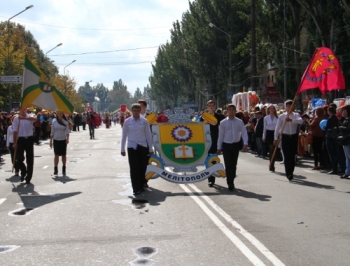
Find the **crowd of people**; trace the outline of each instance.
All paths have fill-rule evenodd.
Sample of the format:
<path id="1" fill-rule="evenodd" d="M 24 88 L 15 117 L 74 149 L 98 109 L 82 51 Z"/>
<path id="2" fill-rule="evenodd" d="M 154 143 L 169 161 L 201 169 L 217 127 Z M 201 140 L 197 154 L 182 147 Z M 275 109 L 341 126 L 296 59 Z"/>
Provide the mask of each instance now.
<path id="1" fill-rule="evenodd" d="M 50 112 L 44 111 L 33 112 L 28 108 L 24 108 L 17 112 L 12 112 L 8 114 L 5 112 L 0 112 L 0 163 L 4 165 L 5 161 L 2 157 L 3 153 L 9 152 L 11 156 L 11 162 L 15 172 L 15 176 L 19 176 L 21 181 L 30 184 L 33 172 L 34 154 L 34 145 L 40 145 L 41 141 L 50 140 L 50 146 L 54 151 L 54 174 L 58 175 L 58 169 L 59 157 L 62 156 L 62 174 L 66 176 L 66 156 L 67 146 L 69 142 L 69 134 L 72 132 L 78 132 L 81 125 L 84 131 L 88 124 L 90 139 L 95 139 L 95 129 L 101 125 L 101 116 L 95 112 L 89 111 L 80 114 L 75 112 L 71 116 L 60 112 Z M 26 159 L 26 165 L 24 162 Z"/>
<path id="2" fill-rule="evenodd" d="M 333 103 L 322 107 L 318 107 L 307 113 L 303 113 L 293 110 L 293 103 L 290 99 L 284 103 L 284 109 L 280 110 L 273 104 L 268 105 L 256 106 L 253 112 L 240 111 L 232 104 L 228 104 L 225 110 L 217 109 L 215 102 L 211 100 L 207 104 L 206 112 L 211 114 L 217 119 L 217 124 L 210 124 L 212 143 L 208 154 L 223 154 L 227 177 L 227 182 L 229 190 L 235 189 L 234 180 L 236 176 L 237 162 L 240 150 L 249 151 L 257 157 L 269 160 L 268 167 L 271 172 L 275 172 L 275 161 L 280 160 L 284 164 L 286 176 L 289 180 L 293 180 L 294 169 L 300 157 L 313 157 L 314 165 L 311 170 L 322 170 L 326 173 L 348 179 L 350 175 L 350 105 L 339 107 Z M 121 151 L 123 156 L 127 155 L 125 145 L 128 138 L 127 146 L 132 183 L 135 194 L 141 193 L 148 184 L 144 174 L 150 156 L 153 152 L 153 144 L 149 134 L 152 130 L 147 121 L 147 104 L 144 100 L 140 100 L 132 106 L 128 119 L 120 120 L 126 113 L 120 113 L 112 116 L 108 114 L 100 115 L 90 111 L 81 114 L 75 113 L 71 116 L 58 112 L 43 112 L 31 113 L 29 109 L 23 109 L 19 112 L 8 114 L 0 113 L 0 143 L 2 148 L 4 143 L 10 153 L 16 176 L 20 176 L 20 180 L 30 183 L 33 172 L 33 145 L 39 145 L 41 140 L 50 139 L 50 145 L 54 150 L 54 175 L 58 174 L 59 157 L 62 157 L 62 174 L 66 175 L 66 154 L 69 141 L 69 134 L 78 130 L 81 125 L 85 131 L 88 124 L 90 139 L 95 139 L 95 129 L 100 125 L 103 118 L 107 128 L 111 127 L 111 121 L 121 124 L 123 133 Z M 170 119 L 161 111 L 156 118 L 159 123 L 167 123 Z M 209 188 L 215 185 L 215 177 L 211 175 L 208 179 Z M 202 122 L 201 113 L 196 113 L 193 121 Z M 4 163 L 1 153 L 4 149 L 0 148 L 0 163 Z"/>

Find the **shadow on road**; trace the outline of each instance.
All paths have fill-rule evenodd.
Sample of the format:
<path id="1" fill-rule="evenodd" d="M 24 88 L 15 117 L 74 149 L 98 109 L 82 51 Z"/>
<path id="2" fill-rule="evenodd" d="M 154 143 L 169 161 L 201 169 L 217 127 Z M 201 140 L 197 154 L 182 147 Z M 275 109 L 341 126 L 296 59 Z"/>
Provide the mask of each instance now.
<path id="1" fill-rule="evenodd" d="M 56 176 L 51 178 L 53 179 L 53 180 L 57 182 L 67 183 L 68 182 L 76 181 L 78 179 L 73 179 L 68 176 Z"/>
<path id="2" fill-rule="evenodd" d="M 17 186 L 13 186 L 12 192 L 18 193 L 19 196 L 25 208 L 32 208 L 32 209 L 40 207 L 44 205 L 52 203 L 61 200 L 74 196 L 81 194 L 82 192 L 63 193 L 61 194 L 51 194 L 49 195 L 41 194 L 35 191 L 35 186 L 32 184 L 26 185 L 28 184 L 22 183 Z"/>
<path id="3" fill-rule="evenodd" d="M 219 192 L 219 194 L 217 193 L 214 194 L 217 195 L 232 195 L 247 198 L 258 199 L 256 200 L 265 201 L 270 201 L 271 197 L 270 195 L 265 195 L 259 194 L 241 189 L 237 188 L 233 191 L 229 191 L 227 187 L 225 187 L 218 185 L 215 184 L 214 186 Z M 213 195 L 213 193 L 205 193 L 205 195 Z"/>
<path id="4" fill-rule="evenodd" d="M 307 181 L 305 176 L 297 175 L 298 176 L 294 176 L 294 178 L 292 182 L 291 183 L 300 185 L 312 187 L 316 188 L 329 189 L 335 189 L 335 187 L 333 186 L 320 184 L 318 183 Z"/>

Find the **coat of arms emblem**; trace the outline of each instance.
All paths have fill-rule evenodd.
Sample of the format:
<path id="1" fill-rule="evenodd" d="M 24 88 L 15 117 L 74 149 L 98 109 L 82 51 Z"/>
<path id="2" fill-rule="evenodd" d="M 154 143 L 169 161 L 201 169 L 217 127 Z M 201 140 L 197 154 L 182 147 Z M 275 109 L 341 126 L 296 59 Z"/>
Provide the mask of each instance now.
<path id="1" fill-rule="evenodd" d="M 161 177 L 168 181 L 176 183 L 189 183 L 202 181 L 213 175 L 220 177 L 225 177 L 224 168 L 216 154 L 207 155 L 211 145 L 210 125 L 204 121 L 204 123 L 192 122 L 189 114 L 183 114 L 182 109 L 176 108 L 174 114 L 168 114 L 170 122 L 162 124 L 153 123 L 152 130 L 153 141 L 157 155 L 152 155 L 147 168 L 146 175 L 146 179 Z"/>

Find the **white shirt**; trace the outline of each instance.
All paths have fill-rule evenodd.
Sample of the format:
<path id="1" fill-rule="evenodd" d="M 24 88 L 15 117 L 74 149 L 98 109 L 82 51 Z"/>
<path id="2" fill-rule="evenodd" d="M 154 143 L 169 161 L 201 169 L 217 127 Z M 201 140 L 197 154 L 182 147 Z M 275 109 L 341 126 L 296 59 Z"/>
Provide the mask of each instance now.
<path id="1" fill-rule="evenodd" d="M 264 124 L 263 135 L 263 139 L 266 139 L 266 132 L 267 130 L 272 131 L 274 131 L 275 130 L 278 118 L 279 117 L 273 116 L 273 118 L 271 118 L 271 115 L 268 115 L 264 117 Z"/>
<path id="2" fill-rule="evenodd" d="M 19 118 L 18 116 L 14 118 L 13 123 L 13 130 L 14 132 L 18 132 L 18 137 L 29 137 L 33 136 L 33 123 L 36 121 L 32 121 L 23 119 L 21 119 L 19 123 Z M 30 115 L 26 114 L 26 117 L 31 117 Z"/>
<path id="3" fill-rule="evenodd" d="M 13 132 L 13 127 L 14 126 L 10 125 L 7 130 L 6 141 L 6 147 L 9 147 L 11 142 L 12 144 L 13 142 L 13 136 L 14 130 Z"/>
<path id="4" fill-rule="evenodd" d="M 296 134 L 297 134 L 298 125 L 300 125 L 304 122 L 303 121 L 299 114 L 297 113 L 292 112 L 289 116 L 290 120 L 291 118 L 293 120 L 290 122 L 286 122 L 286 124 L 282 133 L 283 134 L 291 135 Z M 277 123 L 275 128 L 274 139 L 277 140 L 281 131 L 282 131 L 283 123 L 284 125 L 287 116 L 287 112 L 285 112 L 278 117 Z"/>
<path id="5" fill-rule="evenodd" d="M 62 122 L 66 125 L 64 126 L 58 123 L 57 119 L 53 119 L 52 122 L 51 131 L 50 136 L 53 136 L 53 139 L 56 140 L 66 140 L 70 132 L 69 125 L 68 121 L 62 119 Z"/>
<path id="6" fill-rule="evenodd" d="M 238 118 L 230 119 L 227 117 L 220 122 L 219 129 L 219 135 L 217 144 L 217 148 L 221 150 L 222 148 L 222 143 L 224 142 L 230 144 L 239 142 L 242 136 L 244 145 L 248 145 L 248 136 L 247 131 L 242 120 Z"/>
<path id="7" fill-rule="evenodd" d="M 145 118 L 141 117 L 141 115 L 139 119 L 136 119 L 132 116 L 125 120 L 123 127 L 122 134 L 121 148 L 121 152 L 125 152 L 126 137 L 127 139 L 128 137 L 128 143 L 127 147 L 132 148 L 136 150 L 138 145 L 145 147 L 149 146 L 148 147 L 150 152 L 153 152 L 153 147 L 152 149 L 153 144 L 151 131 L 148 122 Z"/>

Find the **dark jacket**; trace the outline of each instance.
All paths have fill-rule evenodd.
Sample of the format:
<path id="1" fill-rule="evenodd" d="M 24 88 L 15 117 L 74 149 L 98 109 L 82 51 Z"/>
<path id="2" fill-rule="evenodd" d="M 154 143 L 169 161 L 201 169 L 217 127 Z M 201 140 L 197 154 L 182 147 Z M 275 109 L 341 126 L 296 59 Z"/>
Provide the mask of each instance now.
<path id="1" fill-rule="evenodd" d="M 340 122 L 336 115 L 331 115 L 327 120 L 327 124 L 325 128 L 325 132 L 327 140 L 328 139 L 335 139 L 340 132 L 339 131 Z"/>
<path id="2" fill-rule="evenodd" d="M 262 117 L 259 119 L 257 119 L 257 123 L 255 127 L 255 137 L 260 138 L 262 138 L 263 134 L 264 122 L 264 118 Z"/>

